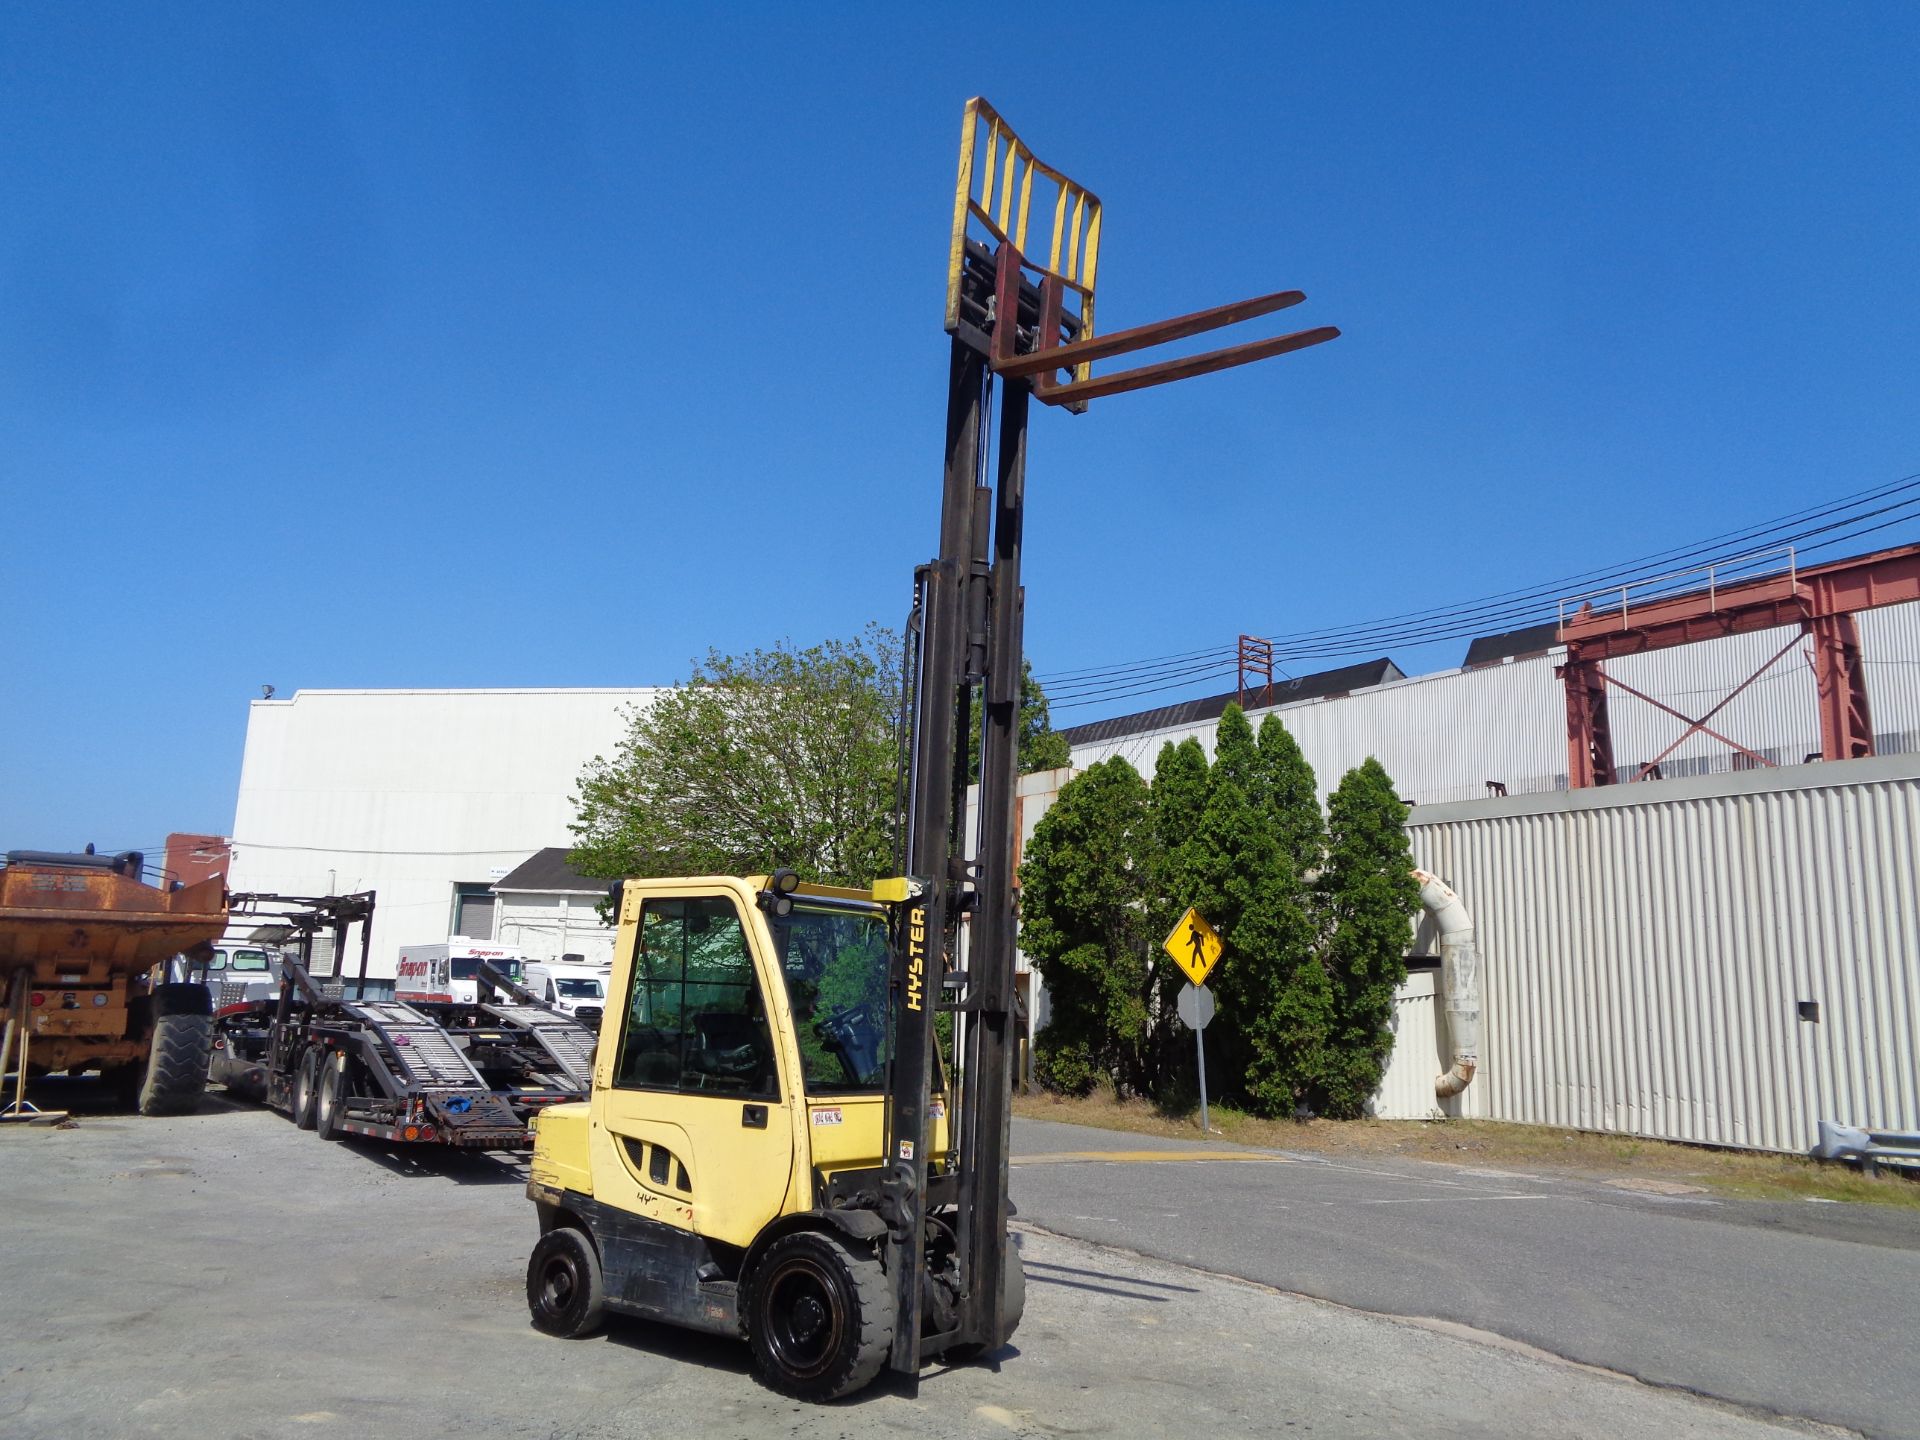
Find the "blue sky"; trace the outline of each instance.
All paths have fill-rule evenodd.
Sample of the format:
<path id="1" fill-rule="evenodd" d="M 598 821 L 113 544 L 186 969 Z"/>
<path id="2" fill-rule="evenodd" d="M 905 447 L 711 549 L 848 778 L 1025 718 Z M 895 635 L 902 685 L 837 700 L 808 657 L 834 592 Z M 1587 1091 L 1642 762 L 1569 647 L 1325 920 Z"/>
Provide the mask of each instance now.
<path id="1" fill-rule="evenodd" d="M 0 721 L 0 846 L 133 845 L 230 825 L 248 702 L 260 687 L 659 684 L 682 678 L 691 655 L 848 633 L 904 613 L 911 567 L 934 547 L 945 381 L 944 248 L 961 103 L 978 92 L 1107 204 L 1100 315 L 1106 329 L 1280 287 L 1310 293 L 1288 325 L 1339 324 L 1339 342 L 1247 370 L 1035 418 L 1029 466 L 1028 651 L 1043 673 L 1473 599 L 1718 532 L 1920 470 L 1919 9 L 1903 5 L 1081 7 L 1076 30 L 950 7 L 130 6 L 13 3 L 0 11 L 0 590 L 8 623 Z M 1409 670 L 1457 664 L 1464 642 L 1394 653 Z"/>

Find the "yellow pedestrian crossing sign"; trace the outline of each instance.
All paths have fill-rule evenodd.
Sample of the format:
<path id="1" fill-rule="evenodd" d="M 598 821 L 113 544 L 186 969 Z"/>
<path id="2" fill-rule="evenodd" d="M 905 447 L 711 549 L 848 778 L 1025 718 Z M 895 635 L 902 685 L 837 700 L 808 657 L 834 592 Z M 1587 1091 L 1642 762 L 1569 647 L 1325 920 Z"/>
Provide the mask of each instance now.
<path id="1" fill-rule="evenodd" d="M 1195 909 L 1190 907 L 1163 943 L 1163 948 L 1196 986 L 1203 985 L 1222 954 L 1222 943 L 1217 933 Z"/>

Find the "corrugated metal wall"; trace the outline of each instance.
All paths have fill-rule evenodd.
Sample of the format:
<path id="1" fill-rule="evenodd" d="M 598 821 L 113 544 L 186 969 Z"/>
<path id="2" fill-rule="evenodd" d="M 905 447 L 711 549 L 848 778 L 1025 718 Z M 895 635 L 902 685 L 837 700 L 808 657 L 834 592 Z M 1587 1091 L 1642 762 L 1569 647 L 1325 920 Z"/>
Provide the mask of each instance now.
<path id="1" fill-rule="evenodd" d="M 1485 1026 L 1476 1108 L 1490 1117 L 1726 1145 L 1805 1151 L 1819 1118 L 1898 1128 L 1920 1128 L 1920 900 L 1916 900 L 1916 861 L 1920 856 L 1920 756 L 1708 776 L 1638 786 L 1417 808 L 1409 822 L 1418 863 L 1448 879 L 1473 913 L 1483 962 Z M 1819 1005 L 1818 1022 L 1798 1018 L 1800 1001 Z"/>
<path id="2" fill-rule="evenodd" d="M 1438 1118 L 1443 1112 L 1435 1091 L 1435 1078 L 1447 1067 L 1441 1063 L 1436 1024 L 1436 976 L 1431 970 L 1413 972 L 1395 996 L 1393 1018 L 1394 1046 L 1381 1086 L 1373 1101 L 1372 1112 L 1380 1118 L 1411 1119 Z"/>

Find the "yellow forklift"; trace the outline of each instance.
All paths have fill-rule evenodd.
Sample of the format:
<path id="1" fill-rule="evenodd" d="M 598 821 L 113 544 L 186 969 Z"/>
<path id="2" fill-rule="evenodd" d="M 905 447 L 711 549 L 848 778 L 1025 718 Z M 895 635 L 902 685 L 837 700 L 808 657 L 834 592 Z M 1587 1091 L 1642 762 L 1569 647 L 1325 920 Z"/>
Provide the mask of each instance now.
<path id="1" fill-rule="evenodd" d="M 917 569 L 904 677 L 899 877 L 860 891 L 803 884 L 795 874 L 625 880 L 613 890 L 619 933 L 588 1100 L 540 1113 L 528 1188 L 541 1228 L 526 1277 L 533 1324 L 558 1337 L 590 1334 L 610 1310 L 747 1340 L 762 1380 L 786 1394 L 821 1401 L 856 1392 L 887 1368 L 913 1378 L 928 1360 L 960 1361 L 1000 1348 L 1021 1320 L 1025 1286 L 1018 1251 L 1008 1244 L 1008 1133 L 1014 1047 L 1016 794 L 1023 599 L 1020 570 L 1029 399 L 1081 412 L 1089 400 L 1279 355 L 1337 337 L 1327 326 L 1094 377 L 1093 362 L 1270 314 L 1305 298 L 1290 290 L 1126 330 L 1095 334 L 1094 292 L 1101 227 L 1099 199 L 1035 157 L 991 107 L 977 98 L 966 105 L 949 261 L 946 327 L 953 341 L 939 558 Z M 978 826 L 967 836 L 965 793 L 978 764 Z M 942 1056 L 935 1019 L 952 1015 L 953 1054 Z M 997 397 L 1000 441 L 990 469 L 986 436 Z M 977 693 L 983 715 L 976 754 L 968 720 Z M 1051 236 L 1028 255 L 1030 226 Z"/>

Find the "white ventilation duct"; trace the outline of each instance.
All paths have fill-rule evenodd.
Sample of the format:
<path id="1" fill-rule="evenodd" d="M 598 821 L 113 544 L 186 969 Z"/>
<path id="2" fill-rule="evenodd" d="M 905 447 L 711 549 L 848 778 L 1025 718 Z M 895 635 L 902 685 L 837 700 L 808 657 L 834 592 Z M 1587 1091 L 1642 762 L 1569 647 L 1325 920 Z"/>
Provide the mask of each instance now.
<path id="1" fill-rule="evenodd" d="M 1438 931 L 1445 1010 L 1454 1053 L 1452 1066 L 1436 1079 L 1436 1094 L 1443 1099 L 1460 1094 L 1473 1079 L 1477 1068 L 1481 1015 L 1479 969 L 1472 917 L 1457 894 L 1441 879 L 1417 868 L 1412 874 L 1420 886 L 1420 898 Z"/>

